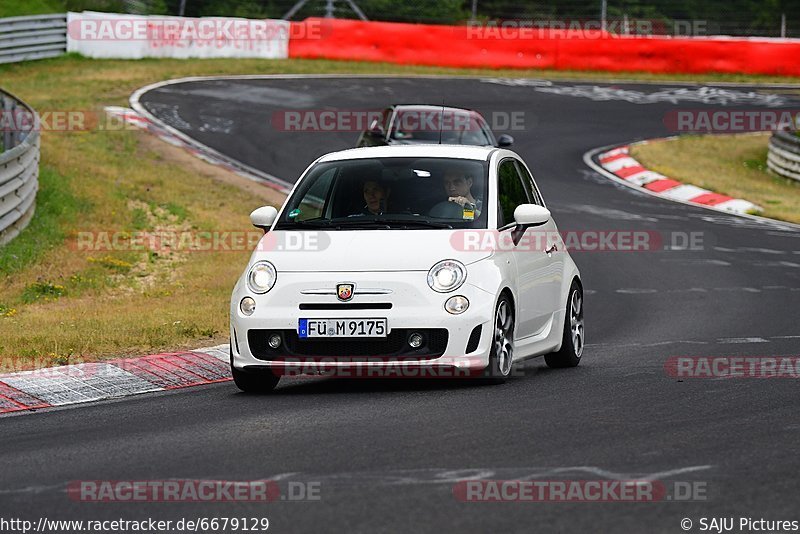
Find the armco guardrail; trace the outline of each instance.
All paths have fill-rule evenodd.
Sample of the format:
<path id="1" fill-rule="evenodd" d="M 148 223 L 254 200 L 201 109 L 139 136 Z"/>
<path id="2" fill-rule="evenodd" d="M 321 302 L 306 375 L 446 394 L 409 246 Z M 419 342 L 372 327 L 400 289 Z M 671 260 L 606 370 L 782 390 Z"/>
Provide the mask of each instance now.
<path id="1" fill-rule="evenodd" d="M 59 56 L 65 53 L 67 48 L 67 19 L 66 14 L 46 15 L 0 18 L 0 63 L 8 63 Z"/>
<path id="2" fill-rule="evenodd" d="M 27 131 L 15 131 L 12 127 L 3 132 L 3 150 L 0 154 L 0 245 L 3 245 L 18 235 L 21 230 L 28 224 L 33 216 L 38 185 L 40 150 L 40 137 L 38 128 L 33 125 L 39 123 L 35 111 L 13 95 L 0 91 L 0 99 L 3 115 L 14 118 L 19 110 L 31 114 L 34 120 L 26 122 L 32 123 Z"/>
<path id="3" fill-rule="evenodd" d="M 800 138 L 794 132 L 786 131 L 775 131 L 772 136 L 769 143 L 767 163 L 768 167 L 774 172 L 785 177 L 800 180 Z"/>

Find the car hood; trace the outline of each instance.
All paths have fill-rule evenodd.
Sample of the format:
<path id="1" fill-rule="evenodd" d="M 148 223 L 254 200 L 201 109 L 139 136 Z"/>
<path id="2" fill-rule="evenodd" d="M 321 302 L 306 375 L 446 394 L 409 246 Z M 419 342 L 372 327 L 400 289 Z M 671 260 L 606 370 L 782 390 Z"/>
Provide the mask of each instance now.
<path id="1" fill-rule="evenodd" d="M 431 229 L 416 230 L 363 230 L 321 231 L 271 231 L 264 235 L 251 259 L 251 264 L 256 261 L 265 260 L 272 262 L 278 272 L 342 271 L 428 271 L 436 262 L 447 259 L 456 259 L 465 264 L 473 263 L 491 255 L 491 251 L 483 250 L 479 251 L 465 250 L 457 244 L 464 241 L 458 237 L 465 230 Z"/>

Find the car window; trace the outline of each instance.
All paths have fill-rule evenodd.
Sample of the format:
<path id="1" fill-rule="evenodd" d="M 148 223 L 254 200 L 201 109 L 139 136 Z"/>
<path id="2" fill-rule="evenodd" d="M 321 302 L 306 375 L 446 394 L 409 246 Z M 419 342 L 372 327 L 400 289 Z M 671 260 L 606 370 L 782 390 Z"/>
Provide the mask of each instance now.
<path id="1" fill-rule="evenodd" d="M 323 228 L 332 230 L 363 229 L 426 229 L 449 228 L 486 228 L 488 216 L 483 204 L 488 195 L 488 163 L 484 161 L 449 158 L 411 157 L 369 158 L 324 162 L 313 165 L 288 200 L 275 228 L 298 230 Z"/>
<path id="2" fill-rule="evenodd" d="M 526 190 L 527 195 L 530 199 L 531 202 L 544 207 L 544 203 L 532 176 L 524 165 L 518 161 L 516 162 L 520 175 L 521 175 L 523 184 Z"/>
<path id="3" fill-rule="evenodd" d="M 328 197 L 335 174 L 337 169 L 333 168 L 324 172 L 320 176 L 302 196 L 298 199 L 297 208 L 299 213 L 295 216 L 295 220 L 302 221 L 321 217 L 324 210 L 325 201 Z"/>
<path id="4" fill-rule="evenodd" d="M 506 159 L 501 162 L 498 168 L 498 228 L 514 222 L 514 212 L 517 206 L 530 202 L 515 163 L 514 159 Z"/>
<path id="5" fill-rule="evenodd" d="M 441 143 L 486 146 L 495 144 L 488 133 L 486 124 L 476 112 L 443 110 L 434 108 L 426 109 L 405 109 L 398 111 L 392 131 L 391 137 L 396 140 L 411 142 Z"/>

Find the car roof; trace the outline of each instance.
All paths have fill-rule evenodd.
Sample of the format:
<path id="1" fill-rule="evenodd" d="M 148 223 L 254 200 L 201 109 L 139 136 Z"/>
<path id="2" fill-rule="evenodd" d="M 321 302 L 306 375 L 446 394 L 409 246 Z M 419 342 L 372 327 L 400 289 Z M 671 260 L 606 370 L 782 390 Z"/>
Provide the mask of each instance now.
<path id="1" fill-rule="evenodd" d="M 477 111 L 471 109 L 437 105 L 415 104 L 396 104 L 392 106 L 396 111 L 409 111 L 413 110 L 424 111 L 441 111 L 443 110 L 447 112 L 464 112 L 481 116 Z"/>
<path id="2" fill-rule="evenodd" d="M 494 147 L 467 145 L 429 144 L 416 144 L 412 145 L 377 146 L 356 148 L 329 153 L 319 158 L 318 162 L 374 158 L 413 157 L 447 158 L 486 161 L 490 158 L 491 154 L 498 149 Z"/>

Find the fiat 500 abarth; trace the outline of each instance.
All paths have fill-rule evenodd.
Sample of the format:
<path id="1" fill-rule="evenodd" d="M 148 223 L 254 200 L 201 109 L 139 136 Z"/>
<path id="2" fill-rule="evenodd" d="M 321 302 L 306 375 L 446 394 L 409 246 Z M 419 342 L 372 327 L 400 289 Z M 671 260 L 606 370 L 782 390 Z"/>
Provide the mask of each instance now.
<path id="1" fill-rule="evenodd" d="M 392 376 L 389 371 L 450 370 L 483 377 L 495 383 L 506 380 L 514 363 L 543 354 L 550 367 L 571 367 L 579 364 L 584 346 L 583 291 L 579 271 L 563 245 L 553 219 L 525 162 L 514 152 L 501 148 L 446 145 L 420 145 L 359 148 L 328 154 L 314 161 L 300 178 L 280 211 L 268 205 L 251 212 L 251 222 L 266 231 L 233 291 L 231 302 L 231 367 L 236 386 L 245 391 L 270 391 L 282 375 L 367 370 L 361 376 Z"/>

